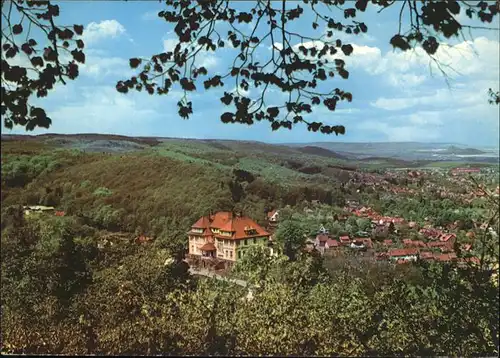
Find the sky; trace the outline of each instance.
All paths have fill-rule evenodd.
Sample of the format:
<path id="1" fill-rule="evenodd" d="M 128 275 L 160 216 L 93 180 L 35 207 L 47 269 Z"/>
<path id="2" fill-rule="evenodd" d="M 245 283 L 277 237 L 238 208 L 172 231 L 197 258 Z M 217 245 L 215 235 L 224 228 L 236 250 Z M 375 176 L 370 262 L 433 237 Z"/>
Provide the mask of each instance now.
<path id="1" fill-rule="evenodd" d="M 268 122 L 258 123 L 251 126 L 244 124 L 223 124 L 219 117 L 226 110 L 219 100 L 223 90 L 203 91 L 190 95 L 194 113 L 187 121 L 178 117 L 176 103 L 182 96 L 182 91 L 174 90 L 167 96 L 151 96 L 146 93 L 131 92 L 127 94 L 119 94 L 115 88 L 117 81 L 130 78 L 135 72 L 129 68 L 128 59 L 134 57 L 147 57 L 171 48 L 177 39 L 172 26 L 156 16 L 166 6 L 156 1 L 74 1 L 59 2 L 61 15 L 57 22 L 61 24 L 83 24 L 86 58 L 78 79 L 64 86 L 60 85 L 45 98 L 36 100 L 48 113 L 53 125 L 47 130 L 40 128 L 29 134 L 54 133 L 99 133 L 143 136 L 253 140 L 276 143 L 327 141 L 348 142 L 403 142 L 408 141 L 458 143 L 476 146 L 499 146 L 499 107 L 487 104 L 487 88 L 499 89 L 500 40 L 498 31 L 474 30 L 466 40 L 459 38 L 438 50 L 437 56 L 446 67 L 450 78 L 448 83 L 422 51 L 408 52 L 393 50 L 388 41 L 397 32 L 399 8 L 387 9 L 380 13 L 370 9 L 359 18 L 368 25 L 368 34 L 357 35 L 334 34 L 355 48 L 351 57 L 344 57 L 350 76 L 346 81 L 337 76 L 326 83 L 329 88 L 338 87 L 353 94 L 353 102 L 340 102 L 335 112 L 318 109 L 307 118 L 333 125 L 342 123 L 346 128 L 346 135 L 339 136 L 308 132 L 306 126 L 298 125 L 291 131 L 284 129 L 272 131 Z M 229 48 L 217 53 L 203 52 L 199 60 L 212 74 L 226 72 L 237 53 Z M 294 26 L 302 34 L 321 34 L 322 29 L 311 30 L 312 15 L 305 10 L 304 18 Z M 269 46 L 260 46 L 256 56 L 267 57 L 270 53 Z M 282 93 L 272 92 L 271 100 L 281 104 L 284 98 Z M 460 13 L 458 17 L 462 24 L 477 25 Z M 3 133 L 26 133 L 21 126 L 11 131 L 3 127 Z M 250 88 L 250 95 L 256 95 L 260 89 Z M 491 26 L 500 27 L 498 16 Z M 251 2 L 238 2 L 238 6 L 249 6 Z M 242 24 L 241 29 L 248 32 L 249 26 Z M 225 91 L 232 90 L 229 82 Z"/>

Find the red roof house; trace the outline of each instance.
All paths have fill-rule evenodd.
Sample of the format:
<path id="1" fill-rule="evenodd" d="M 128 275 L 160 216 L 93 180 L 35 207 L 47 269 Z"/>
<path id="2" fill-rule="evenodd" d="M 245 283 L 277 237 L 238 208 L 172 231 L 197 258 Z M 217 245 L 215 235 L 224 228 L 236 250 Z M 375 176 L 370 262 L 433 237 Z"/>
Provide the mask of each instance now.
<path id="1" fill-rule="evenodd" d="M 188 233 L 189 239 L 189 253 L 193 255 L 200 255 L 204 257 L 217 257 L 232 261 L 236 260 L 236 245 L 231 241 L 236 241 L 245 240 L 246 245 L 248 239 L 254 239 L 253 241 L 260 239 L 265 239 L 269 240 L 270 234 L 251 219 L 245 216 L 235 214 L 231 212 L 219 212 L 214 215 L 209 215 L 201 217 L 196 223 L 192 225 L 191 229 Z M 216 247 L 215 244 L 220 248 L 220 253 Z"/>
<path id="2" fill-rule="evenodd" d="M 333 239 L 329 239 L 326 241 L 325 248 L 329 249 L 330 248 L 338 248 L 339 246 L 339 242 Z"/>
<path id="3" fill-rule="evenodd" d="M 416 258 L 419 252 L 419 250 L 415 248 L 407 248 L 405 249 L 393 249 L 388 252 L 388 255 L 392 258 Z"/>
<path id="4" fill-rule="evenodd" d="M 350 240 L 349 236 L 342 236 L 338 239 L 340 239 L 340 243 L 344 245 L 349 244 L 351 240 Z"/>
<path id="5" fill-rule="evenodd" d="M 456 238 L 456 234 L 450 233 L 452 234 L 442 234 L 439 238 L 439 240 L 443 242 L 447 242 L 452 239 L 454 239 Z"/>
<path id="6" fill-rule="evenodd" d="M 421 252 L 419 256 L 420 256 L 420 259 L 425 260 L 434 260 L 434 256 L 432 252 L 424 251 L 425 252 Z"/>

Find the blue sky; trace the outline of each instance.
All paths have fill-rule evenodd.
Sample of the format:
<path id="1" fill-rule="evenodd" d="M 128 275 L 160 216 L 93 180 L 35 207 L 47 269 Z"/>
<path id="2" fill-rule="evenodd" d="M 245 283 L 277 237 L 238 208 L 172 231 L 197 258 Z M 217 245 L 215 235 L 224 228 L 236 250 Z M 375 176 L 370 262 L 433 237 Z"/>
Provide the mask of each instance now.
<path id="1" fill-rule="evenodd" d="M 119 94 L 115 89 L 116 82 L 135 74 L 128 66 L 128 58 L 141 56 L 148 57 L 174 44 L 176 38 L 171 26 L 155 15 L 165 6 L 155 1 L 131 2 L 90 2 L 77 1 L 60 3 L 61 15 L 59 23 L 85 25 L 84 38 L 86 45 L 87 62 L 81 69 L 79 78 L 65 86 L 59 86 L 48 97 L 37 101 L 47 110 L 54 123 L 49 130 L 37 130 L 33 133 L 109 133 L 140 136 L 155 136 L 257 140 L 276 143 L 322 141 L 363 142 L 394 141 L 450 142 L 481 146 L 499 146 L 499 107 L 487 104 L 487 88 L 499 88 L 499 31 L 473 30 L 474 41 L 454 40 L 452 48 L 442 46 L 438 53 L 440 59 L 454 69 L 447 71 L 452 78 L 449 89 L 444 79 L 435 68 L 429 67 L 429 58 L 420 52 L 404 53 L 392 50 L 388 40 L 397 32 L 398 9 L 388 9 L 379 14 L 369 11 L 360 17 L 368 24 L 368 35 L 357 36 L 337 35 L 344 41 L 353 44 L 354 52 L 346 61 L 350 76 L 346 81 L 337 76 L 326 84 L 333 88 L 338 87 L 353 93 L 353 103 L 342 102 L 334 113 L 323 110 L 315 111 L 310 118 L 328 123 L 345 125 L 347 133 L 343 136 L 326 135 L 308 132 L 305 126 L 298 126 L 292 131 L 285 129 L 273 132 L 267 122 L 249 126 L 242 124 L 223 124 L 218 117 L 226 110 L 219 100 L 222 91 L 200 92 L 191 96 L 195 112 L 189 120 L 178 118 L 176 103 L 183 94 L 176 90 L 167 96 L 150 96 L 145 93 Z M 223 72 L 236 56 L 235 51 L 225 50 L 220 53 L 204 53 L 200 60 L 214 73 Z M 312 35 L 313 31 L 307 23 L 311 18 L 306 9 L 305 21 L 294 26 L 303 34 Z M 271 51 L 264 45 L 257 55 L 267 57 Z M 461 13 L 458 18 L 467 24 L 472 23 Z M 277 104 L 283 95 L 275 92 Z M 23 128 L 16 128 L 12 133 L 23 133 Z M 227 91 L 235 87 L 228 84 Z M 494 26 L 499 27 L 498 17 Z"/>

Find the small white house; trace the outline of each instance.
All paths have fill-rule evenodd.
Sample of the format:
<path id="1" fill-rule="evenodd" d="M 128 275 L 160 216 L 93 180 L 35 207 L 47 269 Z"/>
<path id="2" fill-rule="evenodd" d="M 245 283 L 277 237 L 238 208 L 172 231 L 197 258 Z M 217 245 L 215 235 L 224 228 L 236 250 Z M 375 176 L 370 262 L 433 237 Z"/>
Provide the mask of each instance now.
<path id="1" fill-rule="evenodd" d="M 30 215 L 31 213 L 38 212 L 45 212 L 47 213 L 56 211 L 54 207 L 45 206 L 37 205 L 35 206 L 25 206 L 23 207 L 25 216 L 26 215 Z"/>
<path id="2" fill-rule="evenodd" d="M 274 210 L 268 213 L 268 218 L 269 222 L 273 223 L 277 223 L 279 219 L 279 212 L 278 210 Z"/>

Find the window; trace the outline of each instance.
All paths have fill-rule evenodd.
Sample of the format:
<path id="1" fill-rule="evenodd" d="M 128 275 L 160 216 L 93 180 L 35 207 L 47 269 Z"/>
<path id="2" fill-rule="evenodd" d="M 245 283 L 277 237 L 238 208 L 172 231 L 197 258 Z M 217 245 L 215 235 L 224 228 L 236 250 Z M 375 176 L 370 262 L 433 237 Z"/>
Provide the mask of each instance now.
<path id="1" fill-rule="evenodd" d="M 229 255 L 232 260 L 233 257 L 233 251 L 229 251 Z"/>
<path id="2" fill-rule="evenodd" d="M 256 238 L 253 238 L 253 242 L 255 245 L 256 241 Z"/>
<path id="3" fill-rule="evenodd" d="M 244 241 L 244 245 L 247 245 L 248 243 L 246 238 Z"/>
<path id="4" fill-rule="evenodd" d="M 241 258 L 241 251 L 237 251 L 237 255 L 238 259 Z"/>

